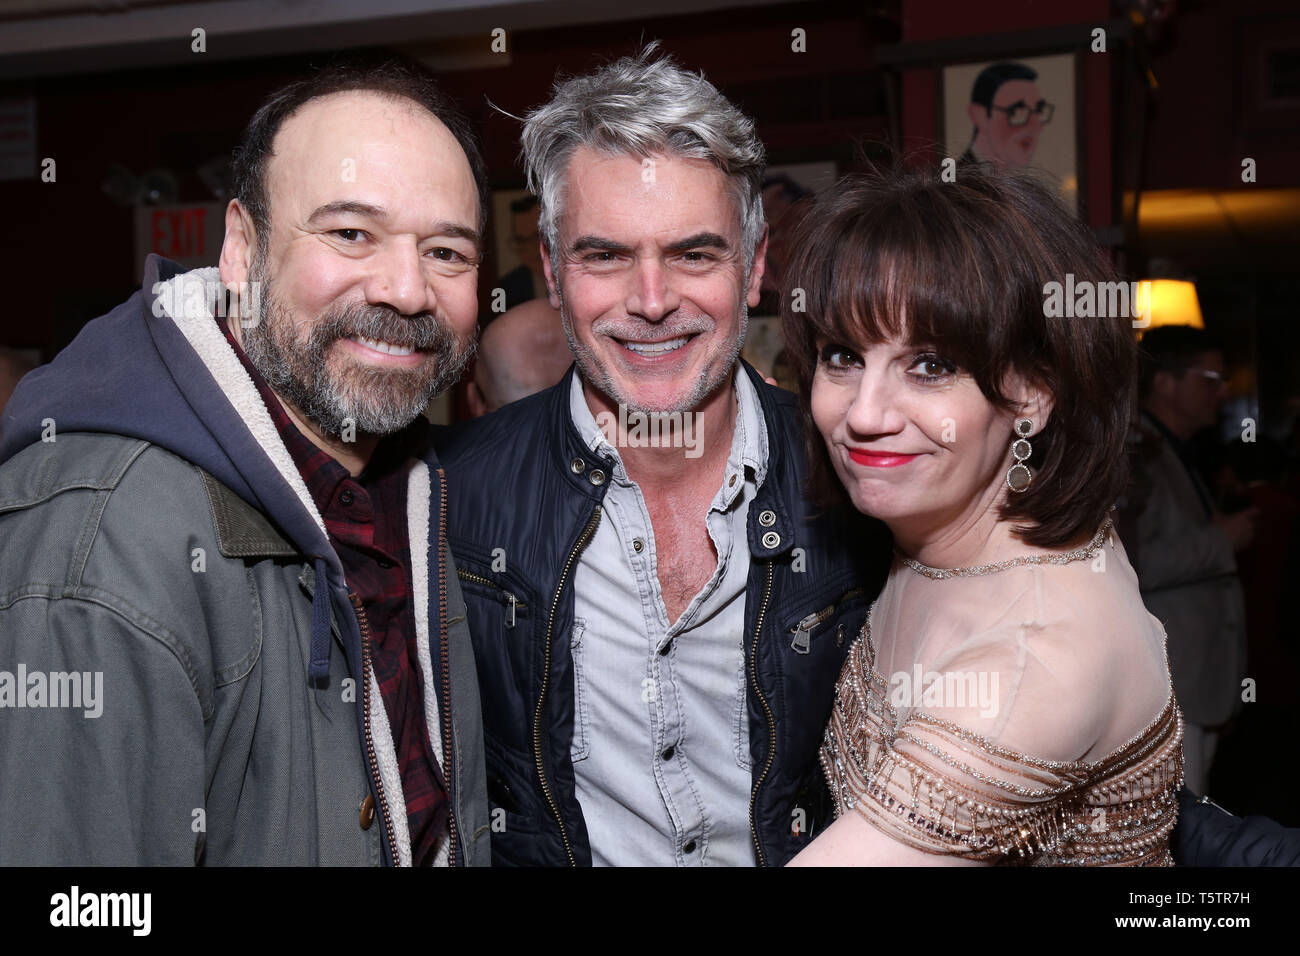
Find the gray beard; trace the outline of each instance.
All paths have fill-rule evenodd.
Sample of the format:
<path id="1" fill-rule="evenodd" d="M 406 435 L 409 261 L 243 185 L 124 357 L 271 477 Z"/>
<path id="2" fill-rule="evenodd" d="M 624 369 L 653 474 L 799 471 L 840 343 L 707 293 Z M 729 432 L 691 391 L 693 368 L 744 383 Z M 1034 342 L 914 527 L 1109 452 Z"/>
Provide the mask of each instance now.
<path id="1" fill-rule="evenodd" d="M 748 305 L 742 298 L 740 306 L 740 331 L 724 363 L 713 370 L 705 368 L 691 390 L 674 408 L 653 408 L 643 405 L 619 389 L 612 375 L 598 360 L 593 350 L 578 341 L 568 316 L 562 291 L 557 288 L 563 329 L 574 357 L 578 372 L 583 380 L 602 393 L 616 404 L 626 407 L 629 413 L 656 414 L 694 411 L 717 389 L 731 380 L 747 334 L 748 320 Z"/>
<path id="2" fill-rule="evenodd" d="M 407 317 L 386 306 L 353 306 L 329 311 L 311 324 L 305 341 L 296 340 L 291 315 L 278 304 L 259 257 L 249 278 L 262 282 L 258 323 L 243 330 L 243 347 L 253 365 L 272 388 L 327 437 L 341 438 L 350 422 L 356 433 L 379 436 L 395 433 L 413 422 L 434 398 L 458 381 L 476 350 L 476 339 L 461 342 L 448 322 L 427 312 Z M 330 371 L 326 355 L 335 342 L 358 335 L 433 352 L 435 359 L 411 368 L 387 368 L 351 365 L 344 371 Z"/>

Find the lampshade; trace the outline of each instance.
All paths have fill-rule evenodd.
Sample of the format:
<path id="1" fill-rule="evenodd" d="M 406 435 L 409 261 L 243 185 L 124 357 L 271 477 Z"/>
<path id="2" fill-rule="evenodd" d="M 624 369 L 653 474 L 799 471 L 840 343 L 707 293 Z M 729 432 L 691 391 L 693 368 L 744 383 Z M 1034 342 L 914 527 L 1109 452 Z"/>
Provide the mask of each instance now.
<path id="1" fill-rule="evenodd" d="M 1185 325 L 1204 329 L 1204 323 L 1194 283 L 1190 281 L 1169 279 L 1149 279 L 1140 284 L 1140 298 L 1147 300 L 1141 305 L 1149 305 L 1149 310 L 1143 309 L 1150 319 L 1147 329 L 1165 325 Z"/>

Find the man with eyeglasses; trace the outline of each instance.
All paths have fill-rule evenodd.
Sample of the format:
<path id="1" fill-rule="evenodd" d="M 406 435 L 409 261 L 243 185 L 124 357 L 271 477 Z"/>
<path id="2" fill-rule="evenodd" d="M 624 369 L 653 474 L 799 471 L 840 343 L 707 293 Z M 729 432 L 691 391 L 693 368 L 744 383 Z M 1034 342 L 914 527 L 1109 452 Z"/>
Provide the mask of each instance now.
<path id="1" fill-rule="evenodd" d="M 1234 553 L 1247 547 L 1254 536 L 1257 508 L 1226 515 L 1219 510 L 1195 466 L 1189 444 L 1194 435 L 1216 423 L 1226 384 L 1223 353 L 1204 330 L 1181 325 L 1151 329 L 1141 342 L 1139 379 L 1142 419 L 1137 435 L 1133 478 L 1127 500 L 1134 522 L 1129 550 L 1139 577 L 1144 603 L 1165 625 L 1172 680 L 1185 717 L 1184 748 L 1186 786 L 1198 793 L 1206 792 L 1211 762 L 1223 727 L 1241 707 L 1241 684 L 1246 665 L 1244 604 Z"/>
<path id="2" fill-rule="evenodd" d="M 962 161 L 988 160 L 1000 167 L 1022 167 L 1030 165 L 1043 128 L 1052 118 L 1054 106 L 1042 98 L 1036 82 L 1038 74 L 1035 70 L 1021 63 L 996 63 L 982 70 L 973 84 L 968 112 L 973 128 L 972 138 Z"/>

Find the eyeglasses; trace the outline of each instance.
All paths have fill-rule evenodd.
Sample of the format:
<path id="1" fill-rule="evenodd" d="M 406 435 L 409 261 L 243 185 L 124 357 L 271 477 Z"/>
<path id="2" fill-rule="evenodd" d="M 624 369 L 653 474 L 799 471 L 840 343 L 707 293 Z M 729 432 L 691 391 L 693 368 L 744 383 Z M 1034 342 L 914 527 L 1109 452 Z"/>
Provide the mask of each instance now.
<path id="1" fill-rule="evenodd" d="M 1025 101 L 1021 100 L 1007 106 L 990 106 L 990 109 L 1007 113 L 1009 126 L 1018 127 L 1027 124 L 1031 114 L 1037 114 L 1041 123 L 1046 124 L 1050 122 L 1054 112 L 1054 105 L 1044 100 L 1040 100 L 1034 107 L 1030 107 Z"/>
<path id="2" fill-rule="evenodd" d="M 1196 373 L 1204 377 L 1212 385 L 1217 388 L 1225 385 L 1227 381 L 1226 377 L 1223 373 L 1213 370 L 1194 368 L 1189 368 L 1187 371 Z"/>

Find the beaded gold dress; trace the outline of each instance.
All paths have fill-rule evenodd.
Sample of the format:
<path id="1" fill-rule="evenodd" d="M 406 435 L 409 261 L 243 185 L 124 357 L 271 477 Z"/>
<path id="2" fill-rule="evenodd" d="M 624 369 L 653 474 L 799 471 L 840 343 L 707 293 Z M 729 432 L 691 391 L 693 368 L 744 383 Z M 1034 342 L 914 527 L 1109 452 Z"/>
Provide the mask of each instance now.
<path id="1" fill-rule="evenodd" d="M 936 571 L 899 556 L 843 666 L 820 758 L 839 814 L 850 810 L 909 847 L 995 865 L 1173 865 L 1168 839 L 1177 819 L 1177 792 L 1182 784 L 1182 718 L 1170 683 L 1163 627 L 1142 605 L 1134 571 L 1107 521 L 1087 548 L 1046 559 L 1001 562 L 1002 566 Z"/>

